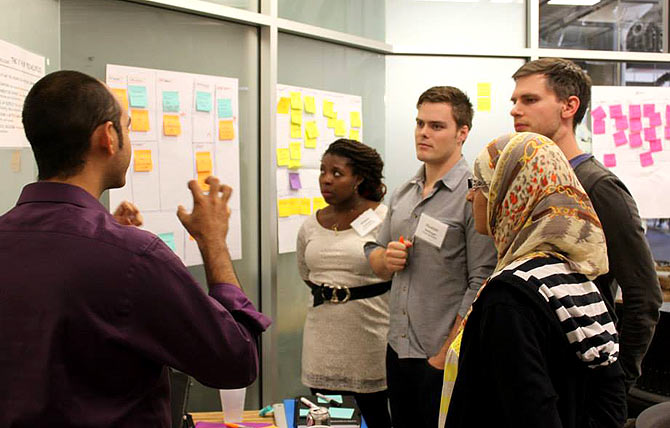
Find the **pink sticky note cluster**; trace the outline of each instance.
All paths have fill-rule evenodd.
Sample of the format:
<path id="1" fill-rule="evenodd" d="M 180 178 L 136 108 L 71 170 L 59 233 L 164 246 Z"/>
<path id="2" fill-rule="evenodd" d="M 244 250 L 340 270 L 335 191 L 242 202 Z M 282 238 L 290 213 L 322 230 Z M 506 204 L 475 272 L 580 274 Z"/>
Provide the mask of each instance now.
<path id="1" fill-rule="evenodd" d="M 628 141 L 625 132 L 621 131 L 619 131 L 613 134 L 613 136 L 614 142 L 616 146 L 620 146 L 626 144 Z"/>
<path id="2" fill-rule="evenodd" d="M 666 140 L 670 140 L 670 126 L 666 126 L 664 129 L 664 137 Z"/>
<path id="3" fill-rule="evenodd" d="M 640 118 L 631 118 L 630 121 L 630 131 L 633 132 L 641 132 L 642 128 L 642 122 Z"/>
<path id="4" fill-rule="evenodd" d="M 653 165 L 654 162 L 652 156 L 651 152 L 643 152 L 645 153 L 640 153 L 639 158 L 640 156 L 640 162 L 642 167 L 647 167 Z"/>
<path id="5" fill-rule="evenodd" d="M 656 128 L 654 127 L 650 127 L 648 128 L 644 128 L 644 139 L 647 141 L 657 140 L 656 133 Z"/>
<path id="6" fill-rule="evenodd" d="M 606 114 L 602 106 L 598 106 L 598 107 L 592 110 L 591 115 L 594 120 L 601 120 L 605 118 Z"/>
<path id="7" fill-rule="evenodd" d="M 643 143 L 640 133 L 631 133 L 630 136 L 630 147 L 633 148 L 641 147 Z"/>
<path id="8" fill-rule="evenodd" d="M 614 154 L 604 154 L 603 161 L 604 166 L 611 168 L 616 166 L 616 155 Z"/>
<path id="9" fill-rule="evenodd" d="M 605 124 L 605 120 L 601 119 L 599 119 L 593 121 L 593 133 L 597 135 L 600 135 L 605 133 L 605 128 L 606 130 Z"/>
<path id="10" fill-rule="evenodd" d="M 609 105 L 610 117 L 615 118 L 622 116 L 623 116 L 622 108 L 621 104 L 619 104 Z"/>
<path id="11" fill-rule="evenodd" d="M 670 105 L 666 105 L 666 114 L 665 112 L 666 118 L 666 124 L 669 125 L 670 125 Z"/>
<path id="12" fill-rule="evenodd" d="M 641 117 L 641 109 L 640 105 L 629 105 L 629 115 L 630 119 L 640 119 Z"/>
<path id="13" fill-rule="evenodd" d="M 657 112 L 656 112 L 649 116 L 649 122 L 650 126 L 660 126 L 662 123 L 661 114 Z"/>
<path id="14" fill-rule="evenodd" d="M 658 152 L 662 151 L 663 149 L 661 140 L 656 139 L 658 140 L 653 140 L 649 142 L 650 146 L 650 151 L 651 153 Z"/>
<path id="15" fill-rule="evenodd" d="M 654 112 L 655 114 L 655 105 L 653 104 L 644 104 L 643 107 L 644 116 L 646 117 L 650 117 Z"/>
<path id="16" fill-rule="evenodd" d="M 628 120 L 626 116 L 622 115 L 623 116 L 616 117 L 615 120 L 615 125 L 616 129 L 620 131 L 623 130 L 628 129 Z"/>

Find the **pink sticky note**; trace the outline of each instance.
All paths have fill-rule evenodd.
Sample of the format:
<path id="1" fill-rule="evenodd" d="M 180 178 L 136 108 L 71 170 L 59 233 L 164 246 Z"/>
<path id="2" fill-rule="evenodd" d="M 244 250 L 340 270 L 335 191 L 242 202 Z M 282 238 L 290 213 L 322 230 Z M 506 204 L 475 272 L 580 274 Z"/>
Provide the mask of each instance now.
<path id="1" fill-rule="evenodd" d="M 626 116 L 622 115 L 623 116 L 616 117 L 615 120 L 615 125 L 616 129 L 620 131 L 623 130 L 628 129 L 628 120 Z"/>
<path id="2" fill-rule="evenodd" d="M 634 148 L 642 146 L 642 139 L 640 133 L 631 133 L 630 136 L 630 148 Z"/>
<path id="3" fill-rule="evenodd" d="M 644 104 L 643 107 L 644 116 L 647 117 L 648 117 L 655 112 L 655 105 L 653 104 Z"/>
<path id="4" fill-rule="evenodd" d="M 629 105 L 629 115 L 630 119 L 635 119 L 633 118 L 639 119 L 641 116 L 641 110 L 640 105 Z"/>
<path id="5" fill-rule="evenodd" d="M 666 124 L 670 125 L 670 105 L 666 105 Z"/>
<path id="6" fill-rule="evenodd" d="M 648 128 L 644 128 L 644 139 L 647 141 L 649 141 L 657 139 L 656 136 L 656 128 L 654 127 L 650 127 Z"/>
<path id="7" fill-rule="evenodd" d="M 658 140 L 653 140 L 649 142 L 650 144 L 650 151 L 651 153 L 663 151 L 663 148 L 661 140 L 656 139 Z"/>
<path id="8" fill-rule="evenodd" d="M 625 132 L 621 131 L 620 131 L 613 134 L 614 142 L 616 146 L 619 146 L 627 143 L 627 140 Z"/>
<path id="9" fill-rule="evenodd" d="M 640 118 L 631 118 L 630 121 L 630 131 L 633 132 L 641 132 L 642 128 L 642 122 Z"/>
<path id="10" fill-rule="evenodd" d="M 598 120 L 594 120 L 593 125 L 593 133 L 598 135 L 606 133 L 605 132 L 605 122 L 602 118 Z"/>
<path id="11" fill-rule="evenodd" d="M 300 174 L 298 173 L 294 173 L 290 172 L 289 175 L 290 186 L 292 190 L 296 190 L 301 189 L 301 185 Z"/>
<path id="12" fill-rule="evenodd" d="M 641 166 L 646 167 L 653 165 L 654 162 L 652 156 L 651 152 L 645 152 L 640 154 L 640 160 Z"/>
<path id="13" fill-rule="evenodd" d="M 657 112 L 656 112 L 649 116 L 649 120 L 650 126 L 660 126 L 662 123 L 661 114 Z"/>
<path id="14" fill-rule="evenodd" d="M 670 126 L 666 126 L 664 129 L 664 137 L 666 140 L 670 140 Z"/>
<path id="15" fill-rule="evenodd" d="M 605 167 L 611 168 L 616 166 L 616 155 L 614 154 L 605 154 L 603 159 L 603 163 Z"/>
<path id="16" fill-rule="evenodd" d="M 616 105 L 611 105 L 609 106 L 610 116 L 611 117 L 615 118 L 623 115 L 622 110 L 622 106 L 619 104 L 614 104 Z"/>
<path id="17" fill-rule="evenodd" d="M 600 120 L 606 117 L 606 114 L 602 106 L 598 106 L 598 107 L 594 109 L 591 113 L 592 118 L 595 120 Z"/>

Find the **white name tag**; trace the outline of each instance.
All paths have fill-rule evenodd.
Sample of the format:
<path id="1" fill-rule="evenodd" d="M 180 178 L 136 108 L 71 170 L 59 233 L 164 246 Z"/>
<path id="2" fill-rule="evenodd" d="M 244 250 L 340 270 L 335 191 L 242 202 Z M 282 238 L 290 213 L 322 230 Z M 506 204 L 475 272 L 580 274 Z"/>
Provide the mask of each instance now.
<path id="1" fill-rule="evenodd" d="M 368 209 L 360 215 L 350 224 L 353 229 L 361 236 L 365 236 L 375 229 L 378 226 L 383 222 L 379 217 L 372 209 Z"/>
<path id="2" fill-rule="evenodd" d="M 427 215 L 422 213 L 414 236 L 423 240 L 437 248 L 441 248 L 449 226 Z"/>

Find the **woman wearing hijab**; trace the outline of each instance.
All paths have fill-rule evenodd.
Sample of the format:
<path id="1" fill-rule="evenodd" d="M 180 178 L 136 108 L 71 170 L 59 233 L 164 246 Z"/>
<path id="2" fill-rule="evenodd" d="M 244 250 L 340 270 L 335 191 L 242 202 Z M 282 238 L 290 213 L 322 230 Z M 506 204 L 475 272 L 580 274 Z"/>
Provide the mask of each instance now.
<path id="1" fill-rule="evenodd" d="M 623 373 L 617 360 L 618 350 L 617 332 L 597 289 L 591 280 L 608 271 L 605 241 L 600 223 L 587 196 L 560 149 L 548 138 L 532 133 L 519 133 L 499 138 L 487 146 L 477 158 L 468 198 L 472 203 L 477 232 L 493 236 L 498 253 L 498 262 L 494 273 L 482 287 L 465 322 L 461 337 L 451 349 L 460 351 L 455 382 L 448 382 L 456 367 L 446 367 L 443 403 L 449 403 L 445 427 L 618 427 L 624 423 L 626 411 Z"/>

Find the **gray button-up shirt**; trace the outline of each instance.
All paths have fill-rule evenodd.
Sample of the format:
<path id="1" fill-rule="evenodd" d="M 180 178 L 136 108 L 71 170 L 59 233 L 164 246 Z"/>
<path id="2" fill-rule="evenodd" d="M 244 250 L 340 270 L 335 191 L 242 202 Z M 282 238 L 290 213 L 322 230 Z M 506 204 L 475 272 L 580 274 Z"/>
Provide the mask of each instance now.
<path id="1" fill-rule="evenodd" d="M 401 235 L 412 240 L 414 245 L 409 249 L 408 263 L 405 269 L 395 273 L 392 282 L 390 301 L 390 328 L 388 338 L 390 346 L 396 351 L 400 358 L 428 358 L 437 354 L 444 343 L 452 327 L 457 314 L 465 316 L 483 281 L 489 276 L 496 264 L 496 254 L 492 239 L 476 232 L 470 204 L 466 201 L 467 179 L 471 174 L 467 163 L 463 158 L 436 183 L 432 192 L 424 199 L 422 195 L 425 181 L 425 168 L 421 168 L 411 180 L 397 189 L 392 195 L 387 214 L 375 242 L 366 243 L 365 252 L 368 257 L 374 249 L 386 246 L 390 241 L 398 240 Z M 449 226 L 440 249 L 414 236 L 422 212 Z"/>

